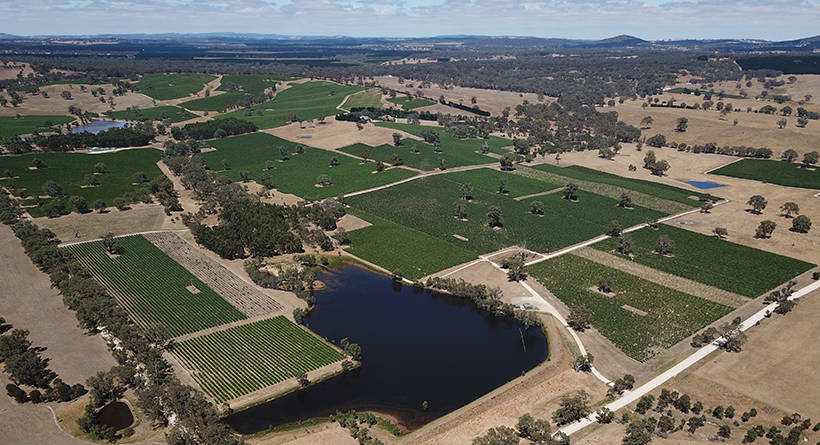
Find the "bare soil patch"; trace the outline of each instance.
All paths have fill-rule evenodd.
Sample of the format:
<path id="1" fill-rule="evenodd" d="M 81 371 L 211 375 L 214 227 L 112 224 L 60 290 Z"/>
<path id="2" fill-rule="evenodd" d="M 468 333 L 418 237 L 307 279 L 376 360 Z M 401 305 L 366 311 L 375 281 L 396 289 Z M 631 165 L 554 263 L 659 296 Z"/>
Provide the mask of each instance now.
<path id="1" fill-rule="evenodd" d="M 634 313 L 640 316 L 646 316 L 647 312 L 641 310 L 628 305 L 622 305 L 621 308 Z"/>
<path id="2" fill-rule="evenodd" d="M 98 239 L 102 235 L 110 232 L 119 235 L 149 231 L 162 229 L 166 219 L 162 206 L 155 204 L 148 205 L 144 204 L 132 204 L 132 210 L 120 211 L 114 208 L 104 213 L 95 212 L 84 214 L 73 213 L 56 218 L 38 218 L 33 221 L 39 226 L 52 230 L 64 243 L 68 243 Z M 185 229 L 181 223 L 172 224 L 178 229 Z M 76 237 L 74 230 L 78 231 Z"/>
<path id="3" fill-rule="evenodd" d="M 462 241 L 469 241 L 469 239 L 460 235 L 456 234 L 453 234 L 453 237 Z"/>
<path id="4" fill-rule="evenodd" d="M 361 143 L 372 146 L 376 146 L 384 144 L 393 144 L 392 134 L 397 130 L 376 126 L 372 124 L 365 124 L 362 130 L 357 129 L 356 123 L 329 119 L 322 123 L 317 123 L 312 126 L 306 125 L 302 128 L 296 123 L 262 131 L 289 141 L 327 150 L 336 150 L 357 143 Z M 419 138 L 405 133 L 405 137 Z M 311 138 L 302 138 L 309 135 Z"/>
<path id="5" fill-rule="evenodd" d="M 337 227 L 341 227 L 348 231 L 356 230 L 362 228 L 367 227 L 372 225 L 372 224 L 362 219 L 352 215 L 346 213 L 337 223 Z"/>
<path id="6" fill-rule="evenodd" d="M 111 355 L 105 342 L 100 335 L 87 335 L 85 331 L 78 327 L 78 322 L 74 314 L 65 307 L 57 289 L 51 288 L 51 283 L 47 275 L 39 271 L 24 253 L 19 241 L 8 226 L 1 226 L 0 231 L 0 274 L 3 290 L 0 300 L 0 314 L 15 328 L 30 330 L 29 338 L 34 346 L 46 348 L 42 353 L 43 357 L 50 359 L 49 367 L 68 384 L 85 383 L 86 379 L 101 371 L 106 371 L 117 364 Z"/>
<path id="7" fill-rule="evenodd" d="M 25 115 L 68 115 L 67 108 L 72 105 L 86 111 L 95 112 L 101 115 L 105 112 L 111 110 L 108 102 L 100 102 L 100 96 L 94 97 L 91 92 L 92 88 L 104 88 L 108 94 L 104 96 L 106 100 L 114 88 L 111 84 L 101 85 L 86 85 L 86 92 L 81 91 L 81 85 L 69 84 L 42 86 L 40 94 L 21 93 L 24 102 L 17 107 L 0 108 L 0 116 L 13 116 L 18 113 Z M 150 108 L 161 104 L 158 100 L 155 106 L 152 98 L 140 93 L 128 93 L 123 96 L 114 97 L 114 110 L 124 110 L 129 107 L 137 106 L 141 108 Z M 71 92 L 72 100 L 64 100 L 60 94 L 65 91 Z M 41 92 L 46 92 L 49 97 L 44 97 Z"/>

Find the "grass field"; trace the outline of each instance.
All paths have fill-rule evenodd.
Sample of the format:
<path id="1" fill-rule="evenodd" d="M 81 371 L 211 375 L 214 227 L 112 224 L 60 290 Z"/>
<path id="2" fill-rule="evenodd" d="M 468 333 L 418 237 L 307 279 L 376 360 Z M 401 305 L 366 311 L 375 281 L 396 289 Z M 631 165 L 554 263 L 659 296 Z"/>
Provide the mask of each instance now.
<path id="1" fill-rule="evenodd" d="M 383 107 L 381 100 L 381 90 L 377 89 L 371 89 L 367 91 L 363 91 L 350 95 L 343 105 L 343 109 L 350 110 L 357 107 L 370 107 L 379 108 Z"/>
<path id="2" fill-rule="evenodd" d="M 181 108 L 174 106 L 160 106 L 150 108 L 140 109 L 138 114 L 127 110 L 109 112 L 105 113 L 110 117 L 117 120 L 145 121 L 148 120 L 163 120 L 167 119 L 171 124 L 181 122 L 196 117 L 196 115 L 190 114 L 187 118 L 183 114 Z"/>
<path id="3" fill-rule="evenodd" d="M 336 108 L 347 95 L 364 90 L 360 87 L 345 86 L 323 81 L 315 81 L 292 85 L 287 89 L 277 93 L 276 98 L 271 102 L 256 105 L 252 107 L 252 116 L 245 116 L 245 110 L 238 110 L 215 117 L 222 118 L 234 117 L 254 122 L 261 129 L 274 128 L 288 124 L 287 117 L 288 113 L 292 112 L 296 114 L 298 118 L 305 120 L 316 119 L 320 114 L 330 118 L 342 112 Z M 257 111 L 262 111 L 262 115 L 258 115 Z"/>
<path id="4" fill-rule="evenodd" d="M 506 180 L 505 195 L 511 198 L 515 198 L 549 191 L 565 187 L 566 184 L 561 183 L 544 181 L 526 177 L 507 172 L 503 172 L 486 168 L 481 169 L 449 173 L 444 176 L 447 178 L 463 184 L 470 184 L 475 188 L 481 189 L 493 193 L 499 192 L 502 179 Z M 535 197 L 531 200 L 536 200 L 551 199 L 547 197 Z M 559 192 L 558 196 L 563 196 Z"/>
<path id="5" fill-rule="evenodd" d="M 68 196 L 83 196 L 90 206 L 98 199 L 102 199 L 111 207 L 114 198 L 123 196 L 125 192 L 133 192 L 141 186 L 133 185 L 133 173 L 144 172 L 149 180 L 162 174 L 157 164 L 163 152 L 153 149 L 134 149 L 110 153 L 96 154 L 74 153 L 43 153 L 0 157 L 0 172 L 9 168 L 16 177 L 12 179 L 2 179 L 0 183 L 19 197 L 22 191 L 28 196 L 45 196 L 42 187 L 45 182 L 51 180 L 61 185 L 67 209 L 74 210 L 67 204 Z M 84 178 L 86 174 L 93 174 L 97 163 L 106 164 L 105 174 L 95 175 L 100 185 L 92 187 L 81 187 L 86 184 Z M 47 166 L 47 168 L 30 170 L 34 158 L 40 158 Z M 34 218 L 44 215 L 40 208 L 35 207 L 27 209 Z M 43 204 L 49 199 L 42 199 Z"/>
<path id="6" fill-rule="evenodd" d="M 786 186 L 814 189 L 820 189 L 820 169 L 808 170 L 799 167 L 803 164 L 798 162 L 790 163 L 774 160 L 763 160 L 743 159 L 710 172 L 710 174 L 727 176 L 760 181 Z"/>
<path id="7" fill-rule="evenodd" d="M 379 265 L 391 271 L 400 270 L 405 278 L 415 280 L 445 269 L 476 259 L 476 255 L 459 246 L 463 242 L 453 237 L 451 242 L 444 242 L 427 234 L 363 212 L 353 210 L 349 212 L 371 223 L 371 226 L 349 232 L 351 244 L 347 251 L 356 256 Z"/>
<path id="8" fill-rule="evenodd" d="M 282 316 L 278 316 L 193 338 L 176 344 L 173 352 L 207 394 L 220 403 L 237 398 L 255 391 L 292 378 L 298 372 L 308 372 L 343 359 L 343 354 L 333 347 Z"/>
<path id="9" fill-rule="evenodd" d="M 627 355 L 639 361 L 645 361 L 663 350 L 685 339 L 693 333 L 730 312 L 731 308 L 664 287 L 618 270 L 595 263 L 573 255 L 568 254 L 530 266 L 530 273 L 569 307 L 583 305 L 591 310 L 593 318 L 592 326 L 605 336 Z M 614 296 L 608 296 L 595 291 L 600 279 L 612 279 Z M 645 315 L 623 308 L 624 304 L 647 314 Z"/>
<path id="10" fill-rule="evenodd" d="M 0 116 L 0 138 L 11 137 L 17 135 L 29 134 L 35 132 L 47 132 L 54 131 L 49 127 L 44 126 L 46 121 L 50 121 L 52 125 L 58 125 L 68 123 L 74 121 L 74 117 L 58 115 L 32 115 L 28 116 L 23 116 L 18 119 L 12 116 Z"/>
<path id="11" fill-rule="evenodd" d="M 441 176 L 432 176 L 363 195 L 350 197 L 346 200 L 352 207 L 428 234 L 441 240 L 453 243 L 455 234 L 469 239 L 456 244 L 474 253 L 481 254 L 524 243 L 530 249 L 541 252 L 552 251 L 603 234 L 606 230 L 604 226 L 614 219 L 619 221 L 623 227 L 643 222 L 646 217 L 657 218 L 662 213 L 640 208 L 630 210 L 617 207 L 617 200 L 589 193 L 580 193 L 580 202 L 570 202 L 561 198 L 560 194 L 536 198 L 544 203 L 545 216 L 530 214 L 531 205 L 530 200 L 520 202 L 494 192 L 474 189 L 466 211 L 467 221 L 455 219 L 455 203 L 461 196 L 462 184 Z M 487 226 L 487 214 L 490 206 L 499 206 L 504 222 L 502 230 L 495 230 Z"/>
<path id="12" fill-rule="evenodd" d="M 414 110 L 412 109 L 433 105 L 437 102 L 426 99 L 409 99 L 405 96 L 398 96 L 398 97 L 387 99 L 389 102 L 394 103 L 401 106 L 405 110 Z"/>
<path id="13" fill-rule="evenodd" d="M 205 84 L 217 78 L 216 76 L 204 74 L 147 74 L 134 84 L 140 88 L 140 92 L 156 100 L 169 100 L 187 97 L 191 94 L 201 91 Z M 148 88 L 148 84 L 152 85 L 151 89 Z"/>
<path id="14" fill-rule="evenodd" d="M 661 224 L 658 230 L 644 229 L 633 232 L 635 261 L 653 268 L 752 298 L 760 296 L 796 276 L 814 267 L 813 264 L 748 247 L 689 231 Z M 657 255 L 654 251 L 659 236 L 665 234 L 676 243 L 672 257 Z M 614 238 L 591 246 L 599 250 L 610 251 L 616 248 L 617 242 Z"/>
<path id="15" fill-rule="evenodd" d="M 454 150 L 458 152 L 474 152 L 483 146 L 486 141 L 490 152 L 497 154 L 504 154 L 510 151 L 502 147 L 512 147 L 512 140 L 491 136 L 485 139 L 461 139 L 451 136 L 449 133 L 445 132 L 443 127 L 435 127 L 388 122 L 379 122 L 375 125 L 400 130 L 420 137 L 423 130 L 430 129 L 438 133 L 442 149 L 445 154 L 449 150 Z"/>
<path id="16" fill-rule="evenodd" d="M 217 89 L 219 91 L 227 91 L 228 84 L 233 84 L 239 87 L 243 92 L 257 95 L 265 90 L 265 89 L 275 87 L 278 81 L 287 80 L 292 79 L 288 76 L 276 75 L 223 75 L 220 85 Z"/>
<path id="17" fill-rule="evenodd" d="M 135 319 L 145 328 L 160 323 L 166 328 L 169 334 L 174 337 L 246 318 L 245 316 L 192 274 L 139 234 L 118 239 L 123 249 L 123 254 L 113 258 L 108 255 L 101 241 L 66 246 L 118 300 Z M 195 294 L 185 287 L 194 285 L 199 292 Z"/>
<path id="18" fill-rule="evenodd" d="M 246 169 L 250 174 L 250 178 L 255 179 L 266 169 L 265 163 L 269 160 L 274 161 L 274 168 L 268 171 L 278 191 L 294 194 L 303 198 L 320 199 L 391 183 L 415 175 L 415 173 L 404 169 L 389 169 L 380 173 L 372 173 L 375 169 L 375 163 L 361 164 L 358 160 L 342 155 L 337 155 L 340 165 L 330 168 L 330 159 L 334 154 L 324 150 L 305 147 L 305 153 L 296 154 L 296 144 L 265 133 L 253 133 L 245 135 L 210 141 L 217 150 L 203 154 L 210 169 L 218 171 L 222 169 L 221 160 L 226 159 L 231 170 L 222 172 L 235 180 L 240 180 L 239 172 Z M 316 187 L 317 177 L 325 173 L 331 177 L 333 185 L 324 187 Z M 285 148 L 290 155 L 290 160 L 280 162 L 280 147 Z"/>

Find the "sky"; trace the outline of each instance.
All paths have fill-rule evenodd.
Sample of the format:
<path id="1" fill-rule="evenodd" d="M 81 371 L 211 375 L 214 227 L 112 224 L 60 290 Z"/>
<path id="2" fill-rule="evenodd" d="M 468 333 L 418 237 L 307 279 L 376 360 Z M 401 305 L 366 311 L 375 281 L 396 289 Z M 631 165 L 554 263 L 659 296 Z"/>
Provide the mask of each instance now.
<path id="1" fill-rule="evenodd" d="M 24 36 L 39 35 L 67 35 L 187 33 L 226 32 L 314 36 L 393 37 L 423 37 L 449 35 L 530 36 L 550 38 L 599 39 L 626 34 L 649 40 L 742 38 L 746 39 L 791 40 L 820 34 L 820 0 L 433 0 L 0 0 L 0 33 Z"/>

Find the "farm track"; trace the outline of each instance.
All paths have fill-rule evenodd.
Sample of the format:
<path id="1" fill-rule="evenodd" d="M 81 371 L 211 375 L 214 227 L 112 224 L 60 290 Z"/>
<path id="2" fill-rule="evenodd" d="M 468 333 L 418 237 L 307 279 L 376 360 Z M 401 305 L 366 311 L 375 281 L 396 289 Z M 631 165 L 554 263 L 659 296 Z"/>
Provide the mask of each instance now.
<path id="1" fill-rule="evenodd" d="M 172 232 L 153 232 L 142 235 L 148 240 L 221 296 L 227 301 L 248 317 L 270 316 L 283 310 L 283 306 L 279 303 L 242 280 L 223 266 L 201 254 L 196 249 Z"/>
<path id="2" fill-rule="evenodd" d="M 572 252 L 578 256 L 605 266 L 611 267 L 660 285 L 720 304 L 734 308 L 738 308 L 750 300 L 746 297 L 711 286 L 642 265 L 608 253 L 588 247 L 585 247 Z"/>

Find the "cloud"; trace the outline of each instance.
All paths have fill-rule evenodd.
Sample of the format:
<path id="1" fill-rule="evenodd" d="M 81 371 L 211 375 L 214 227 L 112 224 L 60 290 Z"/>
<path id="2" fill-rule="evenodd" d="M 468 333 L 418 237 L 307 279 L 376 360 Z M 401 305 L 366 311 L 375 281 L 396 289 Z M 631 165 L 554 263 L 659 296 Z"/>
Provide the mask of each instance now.
<path id="1" fill-rule="evenodd" d="M 0 16 L 6 18 L 3 32 L 22 35 L 130 33 L 183 33 L 222 32 L 403 37 L 457 34 L 530 36 L 597 39 L 622 34 L 630 34 L 647 39 L 690 38 L 761 38 L 774 40 L 793 39 L 817 34 L 820 21 L 820 3 L 816 0 L 554 0 L 547 1 L 487 0 L 29 0 L 25 2 L 0 1 Z"/>

